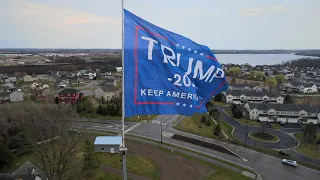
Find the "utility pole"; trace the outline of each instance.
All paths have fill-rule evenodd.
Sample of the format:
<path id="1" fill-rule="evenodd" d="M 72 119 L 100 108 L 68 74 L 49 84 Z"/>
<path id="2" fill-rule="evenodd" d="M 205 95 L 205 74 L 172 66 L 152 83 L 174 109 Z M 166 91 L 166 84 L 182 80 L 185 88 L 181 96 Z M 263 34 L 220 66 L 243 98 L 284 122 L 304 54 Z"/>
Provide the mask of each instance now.
<path id="1" fill-rule="evenodd" d="M 161 119 L 161 135 L 160 133 L 161 137 L 161 144 L 162 142 L 162 115 L 160 115 Z"/>

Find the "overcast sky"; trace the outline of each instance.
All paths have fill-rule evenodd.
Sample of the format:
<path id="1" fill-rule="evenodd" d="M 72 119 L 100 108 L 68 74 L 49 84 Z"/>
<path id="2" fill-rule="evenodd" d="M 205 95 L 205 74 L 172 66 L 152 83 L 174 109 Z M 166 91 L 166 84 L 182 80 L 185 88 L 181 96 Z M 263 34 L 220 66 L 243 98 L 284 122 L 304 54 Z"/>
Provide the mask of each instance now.
<path id="1" fill-rule="evenodd" d="M 188 37 L 197 42 L 208 46 L 212 49 L 320 49 L 320 25 L 319 21 L 320 13 L 320 0 L 218 0 L 125 0 L 125 8 L 148 21 L 169 30 Z M 121 0 L 0 0 L 0 48 L 121 48 Z"/>

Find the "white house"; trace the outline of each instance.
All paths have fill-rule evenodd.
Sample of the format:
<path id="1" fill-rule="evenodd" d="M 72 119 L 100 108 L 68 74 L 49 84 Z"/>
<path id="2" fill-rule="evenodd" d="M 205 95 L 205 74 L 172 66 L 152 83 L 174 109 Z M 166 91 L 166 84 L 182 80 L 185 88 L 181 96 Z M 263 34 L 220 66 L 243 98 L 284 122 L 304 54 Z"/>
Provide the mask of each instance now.
<path id="1" fill-rule="evenodd" d="M 89 72 L 85 74 L 84 73 L 84 78 L 87 78 L 91 80 L 95 77 L 96 77 L 96 72 Z"/>
<path id="2" fill-rule="evenodd" d="M 292 79 L 293 77 L 294 79 L 294 73 L 289 73 L 285 75 L 285 79 L 288 80 Z"/>
<path id="3" fill-rule="evenodd" d="M 299 104 L 260 104 L 248 103 L 244 105 L 246 112 L 244 112 L 249 119 L 253 120 L 257 120 L 269 122 L 295 123 L 310 123 L 319 124 L 320 120 L 320 110 L 316 109 L 309 105 Z"/>
<path id="4" fill-rule="evenodd" d="M 23 95 L 24 94 L 20 91 L 16 91 L 12 92 L 9 96 L 10 100 L 10 102 L 19 102 L 24 100 Z"/>
<path id="5" fill-rule="evenodd" d="M 5 79 L 5 83 L 13 83 L 17 81 L 17 78 L 13 76 L 14 77 L 8 77 Z"/>
<path id="6" fill-rule="evenodd" d="M 105 86 L 97 88 L 95 91 L 94 97 L 98 99 L 101 99 L 103 97 L 105 101 L 109 101 L 110 100 L 114 97 L 116 97 L 120 95 L 120 92 L 115 86 L 111 85 L 109 86 Z"/>
<path id="7" fill-rule="evenodd" d="M 312 83 L 305 83 L 293 82 L 289 82 L 284 84 L 283 83 L 283 87 L 287 90 L 291 90 L 303 93 L 311 93 L 318 92 L 318 89 L 316 84 Z"/>
<path id="8" fill-rule="evenodd" d="M 272 103 L 283 104 L 284 100 L 284 98 L 280 93 L 274 92 L 264 92 L 246 91 L 226 91 L 228 92 L 223 92 L 222 101 L 226 103 L 235 104 L 257 103 Z"/>

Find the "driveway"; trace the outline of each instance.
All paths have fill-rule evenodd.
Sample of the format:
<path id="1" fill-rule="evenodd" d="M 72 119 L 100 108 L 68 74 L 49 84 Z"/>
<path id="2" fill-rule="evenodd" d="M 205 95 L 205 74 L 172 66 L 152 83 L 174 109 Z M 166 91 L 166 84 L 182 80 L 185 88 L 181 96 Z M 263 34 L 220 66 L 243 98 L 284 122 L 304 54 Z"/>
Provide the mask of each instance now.
<path id="1" fill-rule="evenodd" d="M 220 112 L 221 119 L 222 119 L 226 122 L 234 127 L 235 129 L 233 133 L 234 137 L 238 140 L 244 143 L 246 142 L 248 145 L 266 148 L 275 149 L 291 149 L 297 146 L 298 145 L 298 141 L 293 137 L 286 133 L 272 129 L 269 128 L 265 129 L 265 132 L 275 135 L 279 137 L 279 141 L 277 142 L 271 143 L 258 141 L 253 139 L 246 135 L 251 132 L 259 132 L 263 129 L 260 127 L 256 127 L 248 126 L 248 128 L 244 125 L 234 120 L 228 115 L 224 112 L 224 108 L 218 107 L 217 107 Z"/>

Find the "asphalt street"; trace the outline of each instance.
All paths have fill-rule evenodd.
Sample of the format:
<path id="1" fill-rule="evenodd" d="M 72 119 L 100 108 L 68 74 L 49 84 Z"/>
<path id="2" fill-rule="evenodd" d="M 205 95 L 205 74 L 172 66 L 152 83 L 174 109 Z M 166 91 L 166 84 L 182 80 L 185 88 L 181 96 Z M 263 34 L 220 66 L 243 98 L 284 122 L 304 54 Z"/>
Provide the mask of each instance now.
<path id="1" fill-rule="evenodd" d="M 263 129 L 261 127 L 257 127 L 249 126 L 244 125 L 232 119 L 229 115 L 224 112 L 224 108 L 218 107 L 218 109 L 220 112 L 221 119 L 222 119 L 230 125 L 234 127 L 235 129 L 233 133 L 236 139 L 242 142 L 246 142 L 248 145 L 261 147 L 265 148 L 276 149 L 290 149 L 295 147 L 298 145 L 298 141 L 295 138 L 288 134 L 280 131 L 268 128 L 265 129 L 265 132 L 275 135 L 279 137 L 279 141 L 277 142 L 271 143 L 258 141 L 251 138 L 247 135 L 248 133 L 253 132 L 259 132 Z"/>
<path id="2" fill-rule="evenodd" d="M 127 134 L 131 134 L 159 140 L 161 139 L 161 120 L 162 122 L 162 135 L 163 141 L 169 143 L 183 147 L 191 150 L 200 152 L 217 158 L 221 158 L 228 161 L 236 163 L 239 165 L 248 167 L 253 169 L 261 175 L 263 179 L 270 180 L 304 180 L 302 179 L 315 180 L 320 178 L 320 172 L 300 166 L 296 168 L 288 166 L 282 164 L 280 159 L 254 151 L 241 147 L 211 139 L 185 133 L 174 130 L 170 124 L 183 118 L 183 116 L 177 115 L 161 115 L 163 116 L 158 116 L 152 121 L 143 121 L 138 123 L 130 122 L 125 122 L 125 130 Z M 170 138 L 174 134 L 179 134 L 177 133 L 187 136 L 214 143 L 216 143 L 225 147 L 242 157 L 243 159 L 235 157 L 199 146 L 187 143 Z M 87 129 L 121 132 L 121 121 L 110 121 L 110 124 L 104 124 L 85 122 L 79 122 L 75 124 L 75 126 Z"/>

